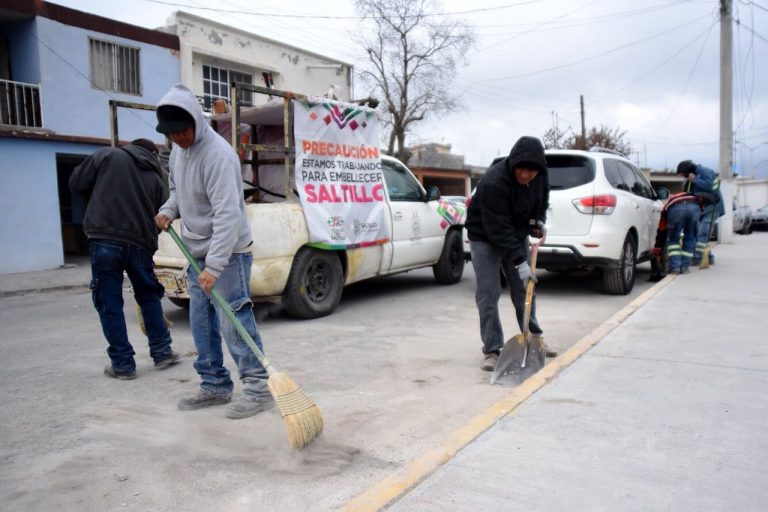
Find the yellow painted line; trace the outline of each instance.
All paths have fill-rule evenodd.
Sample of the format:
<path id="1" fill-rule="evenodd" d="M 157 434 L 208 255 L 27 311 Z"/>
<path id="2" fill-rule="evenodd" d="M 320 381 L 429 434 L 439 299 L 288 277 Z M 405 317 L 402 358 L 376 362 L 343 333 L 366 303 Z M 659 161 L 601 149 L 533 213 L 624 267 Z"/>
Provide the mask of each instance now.
<path id="1" fill-rule="evenodd" d="M 566 352 L 549 363 L 545 367 L 518 386 L 508 395 L 461 427 L 447 436 L 441 446 L 421 456 L 340 507 L 339 512 L 373 512 L 378 511 L 397 500 L 450 460 L 461 450 L 504 417 L 514 412 L 516 408 L 561 371 L 570 365 L 675 279 L 675 275 L 669 275 L 612 316 L 592 332 L 582 338 Z"/>

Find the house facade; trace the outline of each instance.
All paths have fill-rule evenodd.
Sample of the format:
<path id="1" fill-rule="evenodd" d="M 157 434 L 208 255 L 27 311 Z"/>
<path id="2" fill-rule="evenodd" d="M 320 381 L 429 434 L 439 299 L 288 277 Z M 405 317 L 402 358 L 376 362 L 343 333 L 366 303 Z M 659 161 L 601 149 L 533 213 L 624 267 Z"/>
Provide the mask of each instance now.
<path id="1" fill-rule="evenodd" d="M 352 88 L 352 65 L 247 32 L 178 10 L 167 22 L 167 26 L 162 29 L 178 36 L 180 43 L 181 81 L 203 100 L 204 108 L 210 109 L 213 101 L 220 98 L 229 101 L 230 83 L 235 81 L 311 95 L 334 95 L 341 100 L 349 100 Z M 247 104 L 258 104 L 268 101 L 268 96 L 246 93 L 245 97 L 239 98 Z"/>
<path id="2" fill-rule="evenodd" d="M 176 36 L 164 32 L 145 29 L 38 0 L 4 0 L 0 5 L 0 157 L 0 201 L 4 214 L 0 219 L 0 274 L 55 268 L 64 263 L 65 253 L 84 253 L 85 241 L 80 227 L 85 199 L 69 195 L 68 181 L 72 171 L 88 154 L 110 143 L 110 99 L 136 103 L 155 104 L 172 85 L 179 82 L 179 42 Z M 143 136 L 161 144 L 164 138 L 154 131 L 155 121 L 153 112 L 132 110 L 120 115 L 119 135 L 123 142 Z"/>

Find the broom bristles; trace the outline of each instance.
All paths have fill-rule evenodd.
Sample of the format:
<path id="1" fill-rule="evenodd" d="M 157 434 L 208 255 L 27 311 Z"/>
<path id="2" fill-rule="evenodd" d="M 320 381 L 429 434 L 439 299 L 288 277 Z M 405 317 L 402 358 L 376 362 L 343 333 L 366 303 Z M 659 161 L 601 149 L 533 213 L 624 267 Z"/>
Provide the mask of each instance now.
<path id="1" fill-rule="evenodd" d="M 289 444 L 294 448 L 299 449 L 311 443 L 323 431 L 323 419 L 319 408 L 299 387 L 291 378 L 284 374 L 276 371 L 269 378 L 267 382 L 270 392 L 281 412 L 287 432 Z"/>
<path id="2" fill-rule="evenodd" d="M 700 269 L 706 269 L 710 266 L 709 255 L 709 248 L 705 248 L 702 253 L 702 258 L 700 264 Z"/>

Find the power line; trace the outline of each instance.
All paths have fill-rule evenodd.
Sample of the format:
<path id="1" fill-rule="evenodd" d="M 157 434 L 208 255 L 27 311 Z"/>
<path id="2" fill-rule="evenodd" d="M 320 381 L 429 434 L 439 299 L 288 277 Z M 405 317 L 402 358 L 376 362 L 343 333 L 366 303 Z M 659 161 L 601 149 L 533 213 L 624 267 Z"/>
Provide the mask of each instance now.
<path id="1" fill-rule="evenodd" d="M 318 19 L 351 20 L 377 19 L 379 16 L 343 16 L 321 15 L 291 14 L 280 14 L 239 9 L 235 10 L 225 9 L 210 7 L 198 7 L 180 3 L 161 0 L 143 0 L 147 2 L 176 7 L 195 9 L 233 14 L 238 14 L 269 17 L 275 18 Z M 487 12 L 514 8 L 529 4 L 541 2 L 543 0 L 527 0 L 522 2 L 494 7 L 470 9 L 461 11 L 456 11 L 440 13 L 425 13 L 417 16 L 422 17 L 439 17 L 470 14 L 481 12 Z"/>

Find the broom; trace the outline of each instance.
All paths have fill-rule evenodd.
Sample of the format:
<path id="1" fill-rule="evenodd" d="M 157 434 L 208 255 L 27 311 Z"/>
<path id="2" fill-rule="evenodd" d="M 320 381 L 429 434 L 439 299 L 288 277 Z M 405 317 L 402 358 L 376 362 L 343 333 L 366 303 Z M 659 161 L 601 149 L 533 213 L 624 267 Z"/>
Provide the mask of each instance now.
<path id="1" fill-rule="evenodd" d="M 714 216 L 716 209 L 716 205 L 713 205 L 713 209 L 710 218 L 710 223 L 708 236 L 705 248 L 702 251 L 702 256 L 699 268 L 702 269 L 708 269 L 710 265 L 710 256 L 711 246 L 710 241 L 714 227 Z"/>
<path id="2" fill-rule="evenodd" d="M 218 291 L 214 288 L 210 294 L 264 367 L 268 374 L 268 387 L 271 394 L 280 409 L 287 431 L 288 442 L 294 448 L 299 449 L 309 444 L 323 431 L 323 421 L 319 407 L 305 394 L 291 378 L 275 369 L 255 343 Z M 201 268 L 184 243 L 170 225 L 167 230 L 178 246 L 194 270 L 200 275 Z"/>

